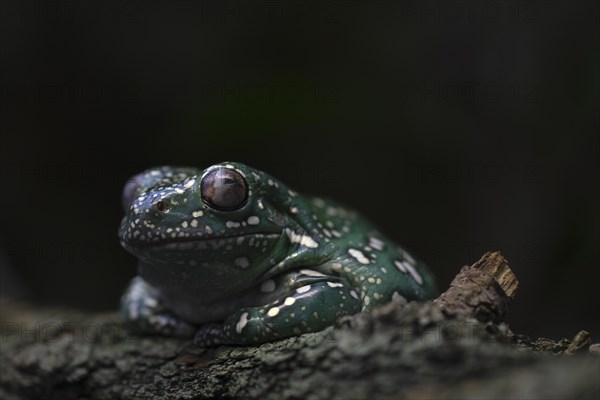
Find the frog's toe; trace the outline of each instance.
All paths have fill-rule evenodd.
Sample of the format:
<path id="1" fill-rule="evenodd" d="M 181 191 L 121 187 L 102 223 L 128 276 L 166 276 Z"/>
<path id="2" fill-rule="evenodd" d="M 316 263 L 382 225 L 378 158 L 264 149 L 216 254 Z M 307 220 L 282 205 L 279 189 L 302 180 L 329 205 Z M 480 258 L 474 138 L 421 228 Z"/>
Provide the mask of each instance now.
<path id="1" fill-rule="evenodd" d="M 198 329 L 195 334 L 194 339 L 194 344 L 205 347 L 210 346 L 217 345 L 222 343 L 223 329 L 221 325 L 217 324 L 205 324 Z"/>
<path id="2" fill-rule="evenodd" d="M 195 328 L 192 325 L 169 313 L 161 313 L 150 317 L 148 321 L 151 330 L 160 334 L 168 336 L 190 337 L 194 335 Z"/>
<path id="3" fill-rule="evenodd" d="M 272 332 L 272 327 L 265 324 L 262 317 L 262 312 L 257 308 L 247 308 L 238 311 L 229 317 L 221 324 L 206 324 L 200 327 L 196 333 L 194 343 L 201 346 L 209 346 L 223 344 L 234 345 L 243 345 L 258 344 L 277 338 L 278 334 Z"/>
<path id="4" fill-rule="evenodd" d="M 159 292 L 140 278 L 136 277 L 132 281 L 128 289 L 121 299 L 121 313 L 131 329 L 140 333 L 155 334 L 170 336 L 190 337 L 194 335 L 195 327 L 175 315 L 166 308 L 161 302 Z"/>
<path id="5" fill-rule="evenodd" d="M 151 334 L 155 334 L 168 336 L 189 337 L 194 336 L 195 327 L 175 316 L 167 312 L 166 312 L 143 316 L 134 319 L 130 318 L 125 320 L 129 323 L 131 329 L 140 333 Z"/>

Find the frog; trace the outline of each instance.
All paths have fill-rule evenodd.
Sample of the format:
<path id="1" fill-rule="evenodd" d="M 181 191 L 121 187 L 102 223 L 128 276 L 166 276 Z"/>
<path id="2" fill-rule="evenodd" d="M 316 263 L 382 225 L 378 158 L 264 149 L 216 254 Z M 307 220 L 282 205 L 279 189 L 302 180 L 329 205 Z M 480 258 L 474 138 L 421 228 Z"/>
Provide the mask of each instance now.
<path id="1" fill-rule="evenodd" d="M 435 279 L 429 268 L 383 234 L 374 224 L 354 210 L 332 199 L 301 194 L 267 173 L 238 162 L 221 162 L 205 168 L 170 166 L 153 167 L 135 175 L 124 186 L 122 200 L 125 213 L 119 228 L 120 244 L 138 259 L 138 272 L 121 297 L 120 310 L 125 320 L 140 333 L 193 338 L 195 344 L 206 347 L 218 345 L 255 345 L 324 330 L 343 317 L 367 311 L 390 302 L 427 301 L 437 294 Z M 362 183 L 356 190 L 365 191 Z"/>

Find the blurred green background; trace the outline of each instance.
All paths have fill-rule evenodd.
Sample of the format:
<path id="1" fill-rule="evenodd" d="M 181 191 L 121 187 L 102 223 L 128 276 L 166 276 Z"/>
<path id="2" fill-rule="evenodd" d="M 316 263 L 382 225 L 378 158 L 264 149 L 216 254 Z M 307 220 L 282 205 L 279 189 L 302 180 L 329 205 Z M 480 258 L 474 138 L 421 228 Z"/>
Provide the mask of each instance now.
<path id="1" fill-rule="evenodd" d="M 301 192 L 332 197 L 355 207 L 389 235 L 431 265 L 444 289 L 462 265 L 471 263 L 487 250 L 502 250 L 522 283 L 508 319 L 514 331 L 536 336 L 571 337 L 580 329 L 590 330 L 596 343 L 600 338 L 597 249 L 599 240 L 599 10 L 597 2 L 580 1 L 384 2 L 143 1 L 96 1 L 86 2 L 54 1 L 0 1 L 0 253 L 0 295 L 92 310 L 113 310 L 135 267 L 134 258 L 119 247 L 116 232 L 121 217 L 120 192 L 126 178 L 150 166 L 164 164 L 204 166 L 233 159 L 267 171 Z"/>

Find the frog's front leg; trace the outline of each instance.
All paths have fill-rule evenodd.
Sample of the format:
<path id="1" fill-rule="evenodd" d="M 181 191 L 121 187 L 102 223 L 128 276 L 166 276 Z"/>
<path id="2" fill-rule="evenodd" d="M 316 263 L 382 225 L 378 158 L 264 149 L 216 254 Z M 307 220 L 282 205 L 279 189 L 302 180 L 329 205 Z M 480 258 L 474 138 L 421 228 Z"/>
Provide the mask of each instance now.
<path id="1" fill-rule="evenodd" d="M 164 305 L 160 292 L 140 277 L 136 277 L 131 282 L 128 288 L 122 297 L 121 302 L 121 312 L 128 323 L 136 330 L 142 333 L 189 337 L 192 336 L 196 328 L 188 323 L 182 320 L 169 311 Z"/>
<path id="2" fill-rule="evenodd" d="M 227 318 L 223 324 L 205 325 L 198 330 L 195 337 L 195 343 L 204 346 L 219 344 L 258 344 L 273 340 L 299 335 L 303 333 L 320 331 L 334 324 L 339 317 L 360 312 L 361 308 L 361 302 L 358 295 L 345 281 L 338 278 L 330 277 L 330 279 L 318 281 L 303 285 L 289 291 L 284 295 L 263 306 L 242 309 Z"/>

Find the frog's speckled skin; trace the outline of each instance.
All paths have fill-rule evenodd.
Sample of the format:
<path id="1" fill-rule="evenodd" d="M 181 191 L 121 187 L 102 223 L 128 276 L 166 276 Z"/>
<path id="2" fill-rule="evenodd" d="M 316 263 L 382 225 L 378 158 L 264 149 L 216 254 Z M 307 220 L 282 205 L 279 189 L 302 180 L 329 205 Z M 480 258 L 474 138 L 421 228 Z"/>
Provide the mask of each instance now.
<path id="1" fill-rule="evenodd" d="M 401 248 L 389 241 L 374 227 L 355 213 L 332 201 L 297 194 L 275 178 L 240 163 L 226 162 L 201 170 L 193 168 L 163 167 L 150 169 L 131 179 L 124 189 L 125 216 L 119 231 L 122 246 L 139 258 L 139 276 L 133 280 L 122 300 L 122 310 L 126 318 L 143 331 L 171 335 L 195 336 L 196 343 L 203 345 L 222 344 L 253 344 L 320 330 L 333 324 L 340 316 L 354 314 L 399 297 L 409 300 L 424 300 L 433 297 L 436 291 L 432 275 Z M 223 169 L 241 174 L 247 186 L 247 199 L 240 208 L 229 211 L 215 210 L 203 196 L 202 180 L 212 171 Z"/>

